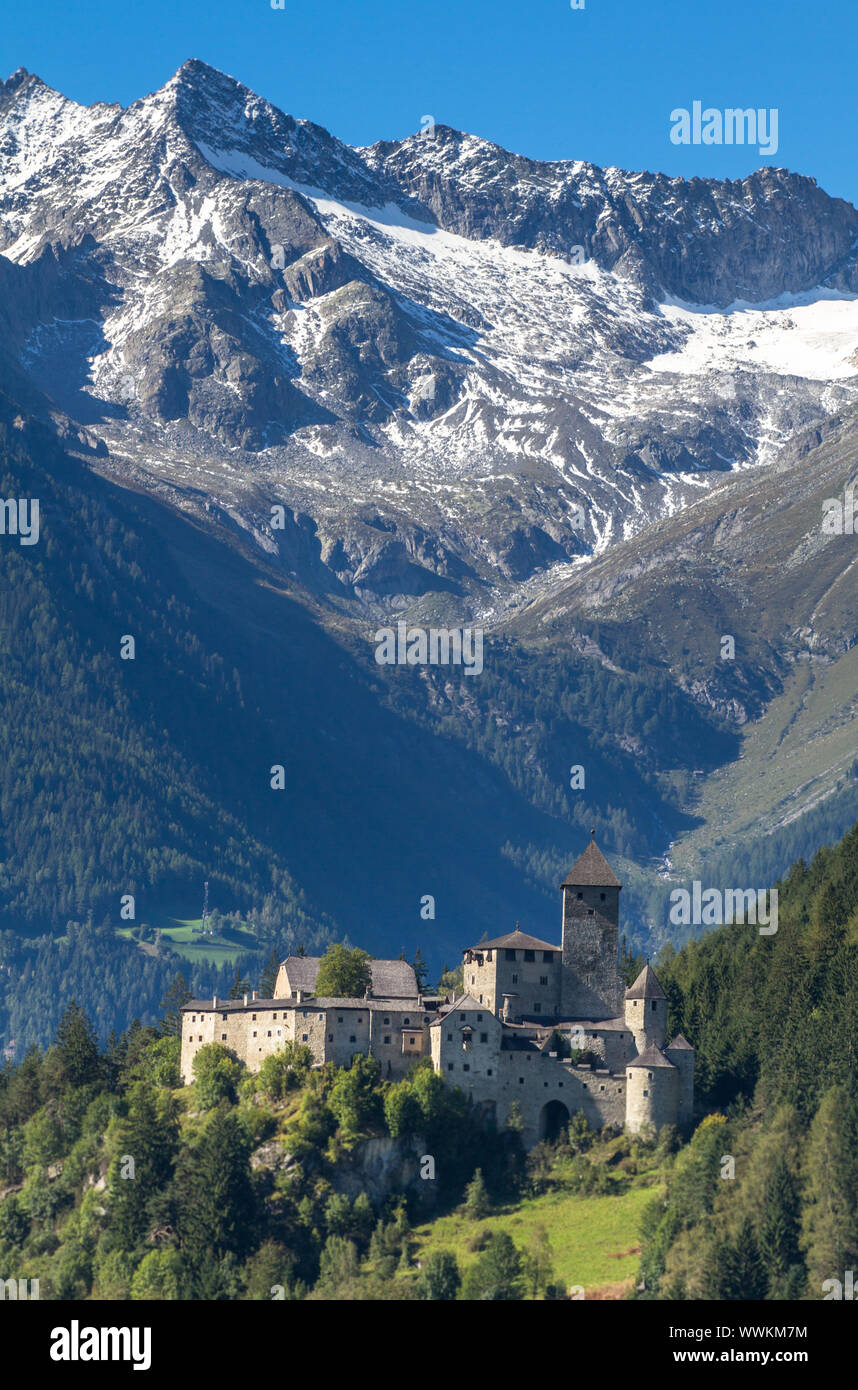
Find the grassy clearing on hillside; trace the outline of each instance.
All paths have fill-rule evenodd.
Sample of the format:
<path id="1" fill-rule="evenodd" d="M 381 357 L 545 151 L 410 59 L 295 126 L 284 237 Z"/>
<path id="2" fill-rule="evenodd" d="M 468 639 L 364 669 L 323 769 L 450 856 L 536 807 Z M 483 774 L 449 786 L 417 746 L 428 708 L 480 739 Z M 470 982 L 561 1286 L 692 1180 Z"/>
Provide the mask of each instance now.
<path id="1" fill-rule="evenodd" d="M 180 956 L 192 963 L 211 962 L 217 965 L 233 962 L 241 955 L 259 948 L 259 943 L 254 933 L 248 929 L 229 925 L 228 937 L 218 932 L 213 935 L 200 935 L 201 919 L 178 919 L 174 918 L 165 923 L 156 923 L 160 928 L 162 940 Z M 117 936 L 128 941 L 134 940 L 131 927 L 119 927 L 115 929 Z"/>
<path id="2" fill-rule="evenodd" d="M 552 1247 L 555 1279 L 567 1286 L 581 1285 L 587 1298 L 606 1285 L 633 1281 L 639 1261 L 639 1225 L 643 1208 L 662 1188 L 638 1187 L 620 1195 L 578 1196 L 560 1191 L 524 1200 L 515 1207 L 503 1208 L 483 1220 L 474 1221 L 457 1212 L 415 1229 L 416 1259 L 422 1261 L 431 1251 L 445 1249 L 454 1252 L 463 1275 L 479 1253 L 470 1248 L 479 1232 L 507 1232 L 519 1249 L 527 1248 L 541 1225 L 547 1230 Z"/>

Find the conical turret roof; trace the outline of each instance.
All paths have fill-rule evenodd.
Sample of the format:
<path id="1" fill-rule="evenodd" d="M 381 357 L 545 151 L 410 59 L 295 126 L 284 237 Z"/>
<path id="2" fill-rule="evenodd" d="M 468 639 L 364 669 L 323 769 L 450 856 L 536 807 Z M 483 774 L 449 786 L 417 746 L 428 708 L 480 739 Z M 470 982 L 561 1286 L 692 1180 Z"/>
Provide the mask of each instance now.
<path id="1" fill-rule="evenodd" d="M 635 1059 L 627 1063 L 628 1068 L 651 1068 L 655 1067 L 675 1069 L 673 1063 L 652 1043 Z"/>
<path id="2" fill-rule="evenodd" d="M 622 887 L 595 841 L 592 839 L 570 870 L 561 886 L 599 886 Z"/>
<path id="3" fill-rule="evenodd" d="M 625 992 L 625 999 L 665 999 L 666 997 L 651 966 L 648 962 L 635 981 Z"/>

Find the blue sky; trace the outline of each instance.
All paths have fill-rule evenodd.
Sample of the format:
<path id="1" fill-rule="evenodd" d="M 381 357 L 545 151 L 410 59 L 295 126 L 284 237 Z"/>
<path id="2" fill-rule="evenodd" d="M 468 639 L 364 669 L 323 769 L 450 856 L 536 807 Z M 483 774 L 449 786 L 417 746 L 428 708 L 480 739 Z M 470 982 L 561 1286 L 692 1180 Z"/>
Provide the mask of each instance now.
<path id="1" fill-rule="evenodd" d="M 573 10 L 568 0 L 285 0 L 285 9 L 272 9 L 270 0 L 67 0 L 40 0 L 36 5 L 8 0 L 0 32 L 0 75 L 24 66 L 78 101 L 130 101 L 160 86 L 187 57 L 198 57 L 232 74 L 288 112 L 315 120 L 354 145 L 407 135 L 427 115 L 537 158 L 580 158 L 607 165 L 693 176 L 738 177 L 765 163 L 813 175 L 826 190 L 858 203 L 855 54 L 858 49 L 858 0 L 657 0 L 585 0 L 585 10 Z M 763 158 L 755 147 L 671 144 L 670 112 L 698 100 L 709 107 L 778 108 L 778 151 Z"/>

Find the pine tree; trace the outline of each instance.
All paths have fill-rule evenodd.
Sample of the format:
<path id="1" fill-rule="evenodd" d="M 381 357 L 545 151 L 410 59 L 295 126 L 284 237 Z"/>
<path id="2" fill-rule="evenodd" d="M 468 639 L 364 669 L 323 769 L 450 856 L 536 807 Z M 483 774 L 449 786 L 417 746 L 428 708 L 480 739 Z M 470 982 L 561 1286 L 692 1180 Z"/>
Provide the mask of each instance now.
<path id="1" fill-rule="evenodd" d="M 159 1027 L 160 1036 L 181 1036 L 182 1026 L 182 1010 L 184 1006 L 192 997 L 184 974 L 180 971 L 161 1000 L 162 1018 Z"/>
<path id="2" fill-rule="evenodd" d="M 279 959 L 276 947 L 272 949 L 259 981 L 259 993 L 261 998 L 273 998 L 276 986 L 276 982 L 279 970 Z"/>
<path id="3" fill-rule="evenodd" d="M 99 1049 L 95 1032 L 88 1018 L 74 999 L 64 1011 L 58 1028 L 56 1044 L 60 1058 L 65 1082 L 74 1088 L 96 1081 L 99 1070 Z"/>
<path id="4" fill-rule="evenodd" d="M 799 1247 L 800 1205 L 798 1186 L 783 1154 L 777 1158 L 767 1187 L 758 1230 L 758 1245 L 761 1258 L 773 1288 L 782 1286 L 792 1268 L 801 1262 Z"/>
<path id="5" fill-rule="evenodd" d="M 465 1214 L 469 1219 L 477 1221 L 484 1219 L 488 1215 L 490 1208 L 490 1202 L 481 1168 L 477 1169 L 472 1180 L 467 1186 L 464 1207 Z"/>
<path id="6" fill-rule="evenodd" d="M 418 992 L 423 993 L 428 972 L 428 966 L 422 954 L 419 945 L 416 950 L 415 957 L 411 963 L 416 977 Z"/>

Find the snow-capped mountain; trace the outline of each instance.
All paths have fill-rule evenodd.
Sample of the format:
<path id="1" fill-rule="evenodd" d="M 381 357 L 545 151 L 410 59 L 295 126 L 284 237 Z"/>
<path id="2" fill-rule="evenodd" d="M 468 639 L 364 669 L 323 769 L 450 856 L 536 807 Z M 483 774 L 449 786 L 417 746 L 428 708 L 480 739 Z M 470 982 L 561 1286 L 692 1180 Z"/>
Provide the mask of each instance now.
<path id="1" fill-rule="evenodd" d="M 0 88 L 1 369 L 101 457 L 97 467 L 167 496 L 184 509 L 229 520 L 312 589 L 364 608 L 488 615 L 565 580 L 581 559 L 678 510 L 730 470 L 763 464 L 794 434 L 853 405 L 858 391 L 858 211 L 800 176 L 768 168 L 740 182 L 690 181 L 569 163 L 538 163 L 439 125 L 405 140 L 353 150 L 316 125 L 287 116 L 231 78 L 192 60 L 158 92 L 129 106 L 78 106 L 21 69 Z M 286 506 L 287 529 L 271 529 L 274 504 Z"/>

